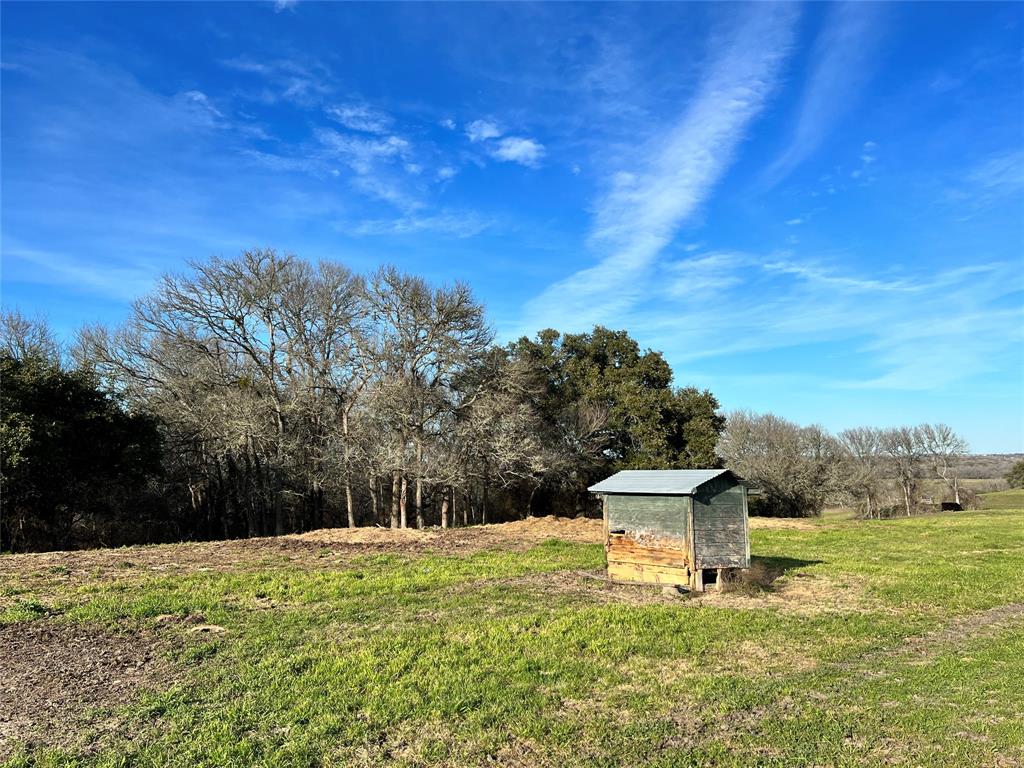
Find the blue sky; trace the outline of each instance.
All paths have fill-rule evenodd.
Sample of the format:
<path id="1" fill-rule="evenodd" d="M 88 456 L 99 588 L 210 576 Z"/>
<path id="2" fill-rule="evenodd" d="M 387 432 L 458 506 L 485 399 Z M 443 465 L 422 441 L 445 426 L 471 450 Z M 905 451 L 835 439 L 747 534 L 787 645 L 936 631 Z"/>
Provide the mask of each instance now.
<path id="1" fill-rule="evenodd" d="M 501 340 L 549 327 L 575 332 L 599 323 L 629 330 L 643 345 L 664 351 L 680 383 L 711 387 L 726 409 L 752 408 L 830 427 L 945 421 L 961 431 L 977 451 L 1024 451 L 1024 4 L 489 4 L 6 3 L 2 4 L 2 284 L 4 305 L 44 315 L 65 335 L 84 323 L 120 321 L 158 275 L 189 260 L 263 245 L 368 271 L 387 261 L 436 281 L 466 280 L 485 303 Z"/>

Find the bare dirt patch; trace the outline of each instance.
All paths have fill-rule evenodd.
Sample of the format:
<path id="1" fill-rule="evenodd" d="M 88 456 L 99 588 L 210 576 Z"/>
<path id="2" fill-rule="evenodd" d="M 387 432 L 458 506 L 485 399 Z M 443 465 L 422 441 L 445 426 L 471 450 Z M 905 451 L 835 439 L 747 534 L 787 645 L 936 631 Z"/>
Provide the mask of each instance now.
<path id="1" fill-rule="evenodd" d="M 331 547 L 337 546 L 366 545 L 397 547 L 405 551 L 430 550 L 444 552 L 470 552 L 490 548 L 525 549 L 546 540 L 553 539 L 583 543 L 601 543 L 603 533 L 603 521 L 596 519 L 546 516 L 505 523 L 447 529 L 431 528 L 422 530 L 410 529 L 393 529 L 370 527 L 350 529 L 344 528 L 321 529 L 284 538 Z"/>
<path id="2" fill-rule="evenodd" d="M 95 717 L 96 711 L 111 710 L 127 702 L 143 689 L 161 689 L 169 685 L 175 676 L 175 668 L 164 652 L 170 647 L 150 633 L 123 634 L 88 626 L 64 625 L 45 620 L 0 626 L 0 646 L 3 650 L 3 668 L 0 674 L 0 760 L 10 755 L 19 743 L 27 747 L 68 745 L 78 738 L 81 726 L 88 722 L 98 734 L 118 728 L 117 718 L 108 712 Z"/>
<path id="3" fill-rule="evenodd" d="M 823 523 L 801 518 L 776 518 L 752 516 L 748 518 L 749 529 L 754 530 L 804 530 L 808 531 L 821 530 L 823 526 Z"/>
<path id="4" fill-rule="evenodd" d="M 113 549 L 50 552 L 0 556 L 0 611 L 17 603 L 20 595 L 27 594 L 44 606 L 49 606 L 63 593 L 85 584 L 142 579 L 159 575 L 175 576 L 203 572 L 233 572 L 277 567 L 319 569 L 342 568 L 354 558 L 373 554 L 418 555 L 429 554 L 460 555 L 488 549 L 522 551 L 552 538 L 581 543 L 599 543 L 602 539 L 602 520 L 548 516 L 500 524 L 448 529 L 393 529 L 374 527 L 321 529 L 306 533 L 276 537 L 124 547 Z"/>
<path id="5" fill-rule="evenodd" d="M 133 572 L 161 572 L 228 571 L 275 563 L 323 567 L 325 558 L 335 555 L 361 555 L 379 553 L 417 554 L 430 552 L 455 554 L 495 548 L 518 550 L 527 549 L 545 540 L 555 538 L 573 542 L 598 543 L 602 540 L 602 521 L 591 519 L 548 516 L 506 523 L 462 528 L 394 529 L 375 527 L 321 529 L 305 533 L 275 537 L 125 547 L 121 548 L 8 555 L 0 557 L 0 585 L 7 579 L 29 579 L 35 576 L 47 579 L 71 579 L 84 573 L 94 578 L 105 576 L 121 578 Z"/>
<path id="6" fill-rule="evenodd" d="M 769 589 L 749 594 L 738 592 L 720 592 L 713 588 L 701 593 L 667 590 L 656 584 L 625 584 L 608 580 L 601 569 L 592 571 L 559 571 L 486 581 L 492 584 L 503 584 L 538 593 L 539 599 L 550 593 L 577 596 L 591 601 L 635 605 L 676 604 L 682 606 L 710 606 L 746 610 L 776 609 L 785 612 L 803 615 L 812 615 L 831 612 L 855 612 L 888 610 L 866 597 L 867 580 L 848 577 L 838 580 L 822 575 L 799 571 L 787 574 L 772 581 Z M 453 587 L 453 591 L 479 588 L 480 581 Z"/>
<path id="7" fill-rule="evenodd" d="M 769 590 L 750 595 L 736 592 L 720 592 L 713 589 L 699 596 L 699 604 L 742 609 L 759 609 L 772 608 L 787 612 L 805 615 L 838 612 L 881 611 L 884 607 L 866 598 L 867 580 L 846 576 L 839 580 L 818 574 L 800 572 L 786 575 L 773 581 Z"/>
<path id="8" fill-rule="evenodd" d="M 941 629 L 908 638 L 901 650 L 910 655 L 916 656 L 918 661 L 924 661 L 943 651 L 976 639 L 991 637 L 1024 621 L 1024 604 L 1018 603 L 1004 605 L 986 610 L 969 613 L 953 618 Z"/>

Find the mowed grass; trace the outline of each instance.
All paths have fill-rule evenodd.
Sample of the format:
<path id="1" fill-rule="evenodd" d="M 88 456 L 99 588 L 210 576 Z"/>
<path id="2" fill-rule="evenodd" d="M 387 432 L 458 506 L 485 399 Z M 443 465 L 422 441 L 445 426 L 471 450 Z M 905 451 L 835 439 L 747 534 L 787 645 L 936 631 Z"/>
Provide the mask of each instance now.
<path id="1" fill-rule="evenodd" d="M 522 552 L 488 551 L 464 555 L 368 555 L 334 568 L 304 568 L 289 564 L 172 576 L 133 573 L 64 587 L 57 571 L 45 588 L 7 585 L 16 600 L 2 615 L 2 622 L 43 621 L 101 625 L 127 632 L 165 631 L 167 615 L 196 616 L 223 629 L 218 635 L 182 632 L 174 654 L 180 679 L 166 690 L 146 692 L 113 712 L 100 712 L 64 747 L 22 748 L 9 765 L 186 766 L 395 766 L 983 765 L 1024 765 L 1024 508 L 1011 508 L 887 521 L 825 521 L 792 528 L 752 530 L 752 553 L 782 575 L 767 594 L 669 599 L 653 588 L 608 587 L 593 577 L 603 565 L 602 546 L 551 541 Z"/>

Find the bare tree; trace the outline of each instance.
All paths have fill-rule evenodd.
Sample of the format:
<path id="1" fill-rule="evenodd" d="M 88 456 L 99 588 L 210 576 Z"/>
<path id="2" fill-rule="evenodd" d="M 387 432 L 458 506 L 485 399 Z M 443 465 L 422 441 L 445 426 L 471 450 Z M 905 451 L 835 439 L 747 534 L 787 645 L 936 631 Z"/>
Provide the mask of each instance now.
<path id="1" fill-rule="evenodd" d="M 29 318 L 16 309 L 0 311 L 0 352 L 18 360 L 36 358 L 58 363 L 62 354 L 61 346 L 45 319 L 41 317 Z"/>
<path id="2" fill-rule="evenodd" d="M 432 481 L 428 460 L 431 453 L 431 443 L 437 440 L 453 409 L 466 406 L 466 401 L 455 402 L 454 378 L 486 353 L 493 337 L 484 320 L 483 309 L 464 284 L 432 289 L 422 280 L 389 267 L 378 271 L 369 281 L 368 299 L 377 328 L 375 355 L 378 362 L 377 405 L 390 413 L 384 420 L 390 423 L 392 438 L 397 448 L 390 455 L 400 462 L 391 468 L 394 489 L 397 480 L 399 519 L 403 528 L 408 524 L 406 509 L 409 474 L 413 484 L 415 520 L 417 527 L 424 527 L 424 485 Z"/>
<path id="3" fill-rule="evenodd" d="M 870 427 L 861 427 L 846 430 L 838 434 L 838 441 L 844 453 L 843 471 L 845 488 L 856 498 L 863 499 L 865 517 L 881 517 L 881 506 L 879 502 L 884 472 L 884 462 L 881 430 Z"/>
<path id="4" fill-rule="evenodd" d="M 937 476 L 943 480 L 952 492 L 956 503 L 961 504 L 960 473 L 962 459 L 969 451 L 968 443 L 951 428 L 947 425 L 939 423 L 934 425 L 924 424 L 918 428 L 924 452 Z"/>
<path id="5" fill-rule="evenodd" d="M 884 430 L 881 435 L 881 447 L 889 459 L 902 491 L 906 516 L 912 515 L 917 503 L 917 490 L 924 450 L 921 431 L 919 427 L 898 427 Z"/>
<path id="6" fill-rule="evenodd" d="M 718 450 L 728 468 L 760 488 L 761 494 L 758 504 L 767 514 L 781 516 L 803 516 L 820 514 L 827 499 L 837 488 L 839 449 L 834 439 L 820 426 L 802 427 L 772 414 L 755 414 L 745 411 L 737 411 L 728 415 L 726 428 L 718 444 Z"/>

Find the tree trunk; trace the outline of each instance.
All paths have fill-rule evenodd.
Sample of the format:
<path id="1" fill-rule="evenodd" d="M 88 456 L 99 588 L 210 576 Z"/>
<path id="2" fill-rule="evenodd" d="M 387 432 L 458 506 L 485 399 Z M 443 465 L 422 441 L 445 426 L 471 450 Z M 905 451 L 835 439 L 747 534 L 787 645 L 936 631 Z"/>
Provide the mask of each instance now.
<path id="1" fill-rule="evenodd" d="M 415 496 L 414 501 L 415 509 L 416 525 L 417 529 L 424 529 L 422 481 L 422 444 L 418 438 L 416 447 L 417 461 L 417 472 L 415 480 Z"/>
<path id="2" fill-rule="evenodd" d="M 371 500 L 371 509 L 372 521 L 374 525 L 379 524 L 379 506 L 377 488 L 377 482 L 375 478 L 371 476 L 369 480 L 369 489 Z"/>
<path id="3" fill-rule="evenodd" d="M 524 519 L 528 518 L 533 516 L 532 509 L 532 505 L 535 494 L 538 488 L 535 484 L 531 489 L 529 496 Z"/>
<path id="4" fill-rule="evenodd" d="M 467 498 L 462 508 L 462 523 L 463 527 L 469 526 L 469 512 L 470 502 L 468 498 Z M 457 490 L 453 494 L 453 507 L 457 494 Z"/>
<path id="5" fill-rule="evenodd" d="M 356 527 L 356 523 L 355 514 L 353 493 L 348 479 L 346 477 L 345 484 L 346 505 L 347 513 L 347 523 L 349 528 L 353 528 Z"/>
<path id="6" fill-rule="evenodd" d="M 481 497 L 481 524 L 487 524 L 488 522 L 487 514 L 488 510 L 488 483 L 489 479 L 487 466 L 485 463 Z"/>
<path id="7" fill-rule="evenodd" d="M 342 424 L 344 445 L 343 458 L 345 477 L 344 481 L 346 498 L 346 506 L 348 521 L 348 527 L 352 528 L 356 527 L 355 520 L 355 514 L 353 496 L 351 486 L 351 467 L 350 454 L 349 421 L 348 416 L 350 406 L 345 406 L 342 411 Z"/>
<path id="8" fill-rule="evenodd" d="M 390 528 L 399 528 L 399 495 L 400 473 L 398 470 L 394 470 L 392 476 L 391 506 L 390 523 Z"/>
<path id="9" fill-rule="evenodd" d="M 449 528 L 449 503 L 448 488 L 444 487 L 441 491 L 442 496 L 440 514 L 440 524 L 443 530 Z"/>
<path id="10" fill-rule="evenodd" d="M 400 527 L 404 529 L 408 527 L 407 503 L 408 499 L 408 481 L 406 476 L 402 474 L 401 478 L 399 504 L 400 514 Z"/>
<path id="11" fill-rule="evenodd" d="M 906 516 L 911 517 L 911 493 L 910 484 L 904 480 L 903 484 L 903 488 L 905 499 Z"/>
<path id="12" fill-rule="evenodd" d="M 961 504 L 960 493 L 958 478 L 954 476 L 953 483 L 953 491 L 954 489 L 955 502 L 959 505 Z"/>

